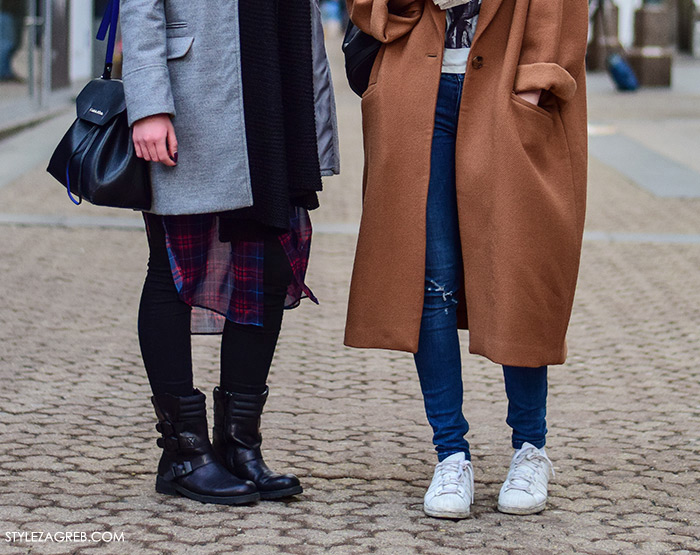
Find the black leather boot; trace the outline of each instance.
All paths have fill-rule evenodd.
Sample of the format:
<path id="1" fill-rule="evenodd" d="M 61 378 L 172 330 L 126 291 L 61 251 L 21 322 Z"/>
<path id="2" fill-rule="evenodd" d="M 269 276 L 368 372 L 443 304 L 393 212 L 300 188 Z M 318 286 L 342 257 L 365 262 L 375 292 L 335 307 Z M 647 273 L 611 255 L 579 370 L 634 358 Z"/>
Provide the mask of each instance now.
<path id="1" fill-rule="evenodd" d="M 214 391 L 214 416 L 213 445 L 216 452 L 229 470 L 238 477 L 254 482 L 258 489 L 261 500 L 278 499 L 302 493 L 303 490 L 297 477 L 290 474 L 283 475 L 275 473 L 268 468 L 263 459 L 261 451 L 262 437 L 260 431 L 260 419 L 269 391 L 268 387 L 261 395 L 242 394 L 224 391 L 217 387 Z"/>
<path id="2" fill-rule="evenodd" d="M 152 401 L 159 421 L 155 428 L 163 435 L 157 441 L 158 446 L 164 449 L 159 463 L 156 484 L 156 492 L 172 495 L 180 494 L 203 503 L 227 504 L 227 505 L 257 502 L 260 498 L 254 483 L 234 477 L 217 459 L 208 436 L 208 427 L 206 418 L 205 395 L 195 389 L 191 396 L 181 397 L 164 394 L 152 397 Z"/>

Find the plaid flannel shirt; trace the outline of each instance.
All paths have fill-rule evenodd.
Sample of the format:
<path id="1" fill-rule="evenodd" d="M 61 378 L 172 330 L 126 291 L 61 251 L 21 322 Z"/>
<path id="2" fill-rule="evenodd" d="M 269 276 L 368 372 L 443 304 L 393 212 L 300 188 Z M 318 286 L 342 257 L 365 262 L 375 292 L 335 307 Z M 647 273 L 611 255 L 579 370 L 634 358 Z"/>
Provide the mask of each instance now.
<path id="1" fill-rule="evenodd" d="M 166 234 L 166 244 L 175 285 L 183 301 L 193 307 L 191 333 L 221 333 L 226 319 L 240 324 L 263 325 L 263 278 L 264 240 L 239 240 L 224 243 L 219 240 L 218 217 L 214 214 L 167 216 L 162 217 Z M 305 284 L 305 277 L 308 265 L 312 233 L 312 228 L 308 211 L 298 207 L 293 207 L 290 218 L 290 230 L 279 235 L 280 242 L 289 260 L 293 273 L 293 279 L 287 290 L 286 308 L 295 308 L 305 296 L 318 303 L 317 299 Z"/>

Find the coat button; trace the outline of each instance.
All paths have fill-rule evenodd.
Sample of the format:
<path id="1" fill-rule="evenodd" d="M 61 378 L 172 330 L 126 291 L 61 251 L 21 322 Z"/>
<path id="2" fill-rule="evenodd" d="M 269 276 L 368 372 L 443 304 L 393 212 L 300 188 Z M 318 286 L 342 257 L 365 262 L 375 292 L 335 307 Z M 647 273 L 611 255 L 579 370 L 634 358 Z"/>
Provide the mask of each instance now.
<path id="1" fill-rule="evenodd" d="M 482 68 L 484 64 L 484 61 L 482 56 L 477 56 L 473 58 L 472 63 L 472 67 L 477 70 Z"/>

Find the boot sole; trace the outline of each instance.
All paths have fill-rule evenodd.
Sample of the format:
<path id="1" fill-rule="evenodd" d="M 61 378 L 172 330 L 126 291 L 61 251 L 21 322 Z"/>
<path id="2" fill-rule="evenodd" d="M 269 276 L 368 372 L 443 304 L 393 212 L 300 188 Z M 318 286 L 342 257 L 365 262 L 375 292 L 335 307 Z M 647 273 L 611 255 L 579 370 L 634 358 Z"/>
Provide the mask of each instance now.
<path id="1" fill-rule="evenodd" d="M 260 500 L 275 500 L 300 494 L 304 491 L 301 485 L 300 486 L 296 486 L 285 489 L 266 492 L 260 492 Z"/>
<path id="2" fill-rule="evenodd" d="M 164 481 L 161 476 L 157 476 L 155 489 L 158 493 L 175 496 L 180 495 L 199 502 L 209 504 L 236 505 L 253 503 L 258 501 L 262 498 L 258 492 L 244 495 L 224 497 L 218 496 L 211 496 L 195 493 L 173 482 Z"/>

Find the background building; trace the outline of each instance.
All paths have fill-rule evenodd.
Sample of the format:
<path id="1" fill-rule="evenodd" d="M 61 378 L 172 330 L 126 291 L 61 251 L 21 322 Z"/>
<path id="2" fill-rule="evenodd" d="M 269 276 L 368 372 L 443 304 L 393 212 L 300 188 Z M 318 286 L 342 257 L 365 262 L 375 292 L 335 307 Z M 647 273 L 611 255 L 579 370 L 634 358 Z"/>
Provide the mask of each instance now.
<path id="1" fill-rule="evenodd" d="M 65 99 L 81 88 L 87 80 L 100 73 L 102 62 L 97 61 L 104 56 L 104 45 L 94 38 L 103 11 L 108 0 L 0 0 L 0 67 L 9 67 L 9 73 L 0 74 L 0 130 L 9 126 L 16 120 L 21 124 L 21 120 L 30 112 L 44 112 L 59 104 L 65 104 Z"/>
<path id="2" fill-rule="evenodd" d="M 693 35 L 700 33 L 700 29 L 696 23 L 697 19 L 697 13 L 700 9 L 700 0 L 661 0 L 655 3 L 664 3 L 670 8 L 674 25 L 672 41 L 681 51 L 690 51 L 692 47 Z M 624 46 L 630 46 L 634 38 L 634 11 L 643 5 L 643 0 L 613 0 L 620 10 L 619 24 L 620 40 Z M 700 41 L 700 36 L 695 39 Z"/>
<path id="3" fill-rule="evenodd" d="M 21 125 L 25 119 L 41 115 L 60 105 L 64 106 L 88 79 L 101 73 L 105 46 L 94 38 L 102 14 L 108 0 L 0 0 L 0 136 L 6 130 Z M 696 55 L 700 56 L 700 0 L 665 0 L 666 5 L 671 9 L 673 20 L 672 44 L 680 51 L 691 52 L 694 38 Z M 642 5 L 643 0 L 613 0 L 619 7 L 619 36 L 623 45 L 628 46 L 633 43 L 634 11 Z M 323 0 L 326 15 L 333 14 L 342 21 L 341 10 L 331 10 L 333 2 L 342 7 L 343 0 Z M 11 67 L 8 74 L 2 75 L 2 63 Z"/>

